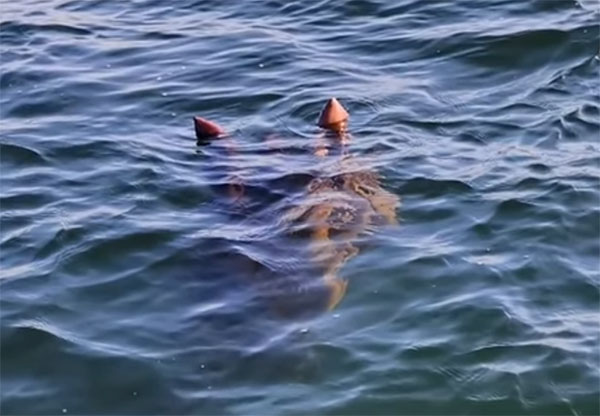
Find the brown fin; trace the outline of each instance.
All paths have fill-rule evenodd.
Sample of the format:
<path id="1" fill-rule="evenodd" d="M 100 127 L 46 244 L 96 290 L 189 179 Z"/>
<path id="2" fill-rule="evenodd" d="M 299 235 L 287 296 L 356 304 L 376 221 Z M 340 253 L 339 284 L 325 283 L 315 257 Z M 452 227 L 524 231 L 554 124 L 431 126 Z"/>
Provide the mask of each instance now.
<path id="1" fill-rule="evenodd" d="M 194 117 L 194 123 L 196 136 L 198 140 L 207 140 L 211 139 L 216 138 L 225 134 L 225 130 L 221 127 L 213 122 L 200 117 Z"/>
<path id="2" fill-rule="evenodd" d="M 339 130 L 345 129 L 346 124 L 349 117 L 349 114 L 339 102 L 336 98 L 332 98 L 328 100 L 319 117 L 318 124 L 320 127 L 336 131 L 341 131 Z"/>

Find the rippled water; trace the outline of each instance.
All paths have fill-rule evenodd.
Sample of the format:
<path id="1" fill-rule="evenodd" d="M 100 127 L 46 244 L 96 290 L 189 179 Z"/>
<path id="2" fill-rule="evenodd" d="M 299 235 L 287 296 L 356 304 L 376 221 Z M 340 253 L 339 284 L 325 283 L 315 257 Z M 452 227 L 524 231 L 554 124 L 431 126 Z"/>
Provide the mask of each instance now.
<path id="1" fill-rule="evenodd" d="M 599 265 L 600 195 L 599 3 L 594 0 L 447 0 L 234 1 L 154 1 L 37 0 L 4 2 L 0 19 L 1 77 L 1 393 L 3 414 L 550 414 L 597 415 L 600 411 Z M 360 252 L 338 272 L 348 283 L 347 293 L 335 310 L 324 311 L 320 290 L 303 290 L 307 280 L 306 237 L 290 238 L 282 207 L 302 202 L 304 185 L 311 177 L 335 175 L 346 169 L 347 156 L 361 169 L 380 173 L 384 187 L 401 198 L 398 225 L 370 227 L 356 239 Z M 320 135 L 314 124 L 320 108 L 328 97 L 336 95 L 350 111 L 352 139 L 343 157 L 335 152 L 320 160 L 311 153 Z M 238 146 L 235 155 L 223 151 L 222 142 L 196 147 L 190 117 L 201 114 L 227 127 Z M 266 294 L 275 288 L 291 301 L 301 292 L 303 315 L 281 316 Z M 232 170 L 247 184 L 243 204 L 231 204 L 225 191 Z"/>

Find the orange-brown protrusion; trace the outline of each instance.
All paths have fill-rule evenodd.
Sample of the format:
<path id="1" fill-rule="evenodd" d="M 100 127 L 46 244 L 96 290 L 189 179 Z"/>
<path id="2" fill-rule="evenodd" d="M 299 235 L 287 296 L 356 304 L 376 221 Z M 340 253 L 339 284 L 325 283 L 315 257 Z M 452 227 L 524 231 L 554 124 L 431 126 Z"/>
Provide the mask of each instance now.
<path id="1" fill-rule="evenodd" d="M 345 130 L 348 122 L 349 114 L 339 102 L 336 98 L 330 98 L 326 104 L 321 113 L 318 121 L 318 125 L 323 128 L 337 132 L 341 132 Z"/>
<path id="2" fill-rule="evenodd" d="M 216 138 L 225 134 L 225 130 L 221 127 L 215 123 L 200 117 L 194 117 L 194 123 L 196 136 L 198 140 L 207 140 L 211 139 Z"/>

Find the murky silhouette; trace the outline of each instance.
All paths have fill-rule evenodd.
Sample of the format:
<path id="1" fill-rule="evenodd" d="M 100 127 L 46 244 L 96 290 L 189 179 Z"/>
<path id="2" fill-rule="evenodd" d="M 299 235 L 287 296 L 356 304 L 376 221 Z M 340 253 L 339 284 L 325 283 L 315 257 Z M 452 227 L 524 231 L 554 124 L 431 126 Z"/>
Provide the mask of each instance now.
<path id="1" fill-rule="evenodd" d="M 275 231 L 261 241 L 237 242 L 234 246 L 236 251 L 247 258 L 247 274 L 259 294 L 280 317 L 297 318 L 333 309 L 344 297 L 348 282 L 338 275 L 342 266 L 359 253 L 358 241 L 363 234 L 376 226 L 397 224 L 396 211 L 400 198 L 382 188 L 379 173 L 365 168 L 360 159 L 349 153 L 352 139 L 347 129 L 348 114 L 335 99 L 331 99 L 321 114 L 319 125 L 326 131 L 315 139 L 313 154 L 316 159 L 334 156 L 338 161 L 333 173 L 319 172 L 314 175 L 298 175 L 286 178 L 288 195 L 271 194 L 268 186 L 247 186 L 234 169 L 229 168 L 226 193 L 230 206 L 243 208 L 252 220 L 270 222 Z M 236 147 L 232 137 L 227 137 L 224 130 L 213 122 L 195 117 L 196 134 L 199 144 L 205 145 L 217 137 L 224 142 L 225 155 L 235 155 Z M 272 150 L 278 150 L 269 144 Z"/>

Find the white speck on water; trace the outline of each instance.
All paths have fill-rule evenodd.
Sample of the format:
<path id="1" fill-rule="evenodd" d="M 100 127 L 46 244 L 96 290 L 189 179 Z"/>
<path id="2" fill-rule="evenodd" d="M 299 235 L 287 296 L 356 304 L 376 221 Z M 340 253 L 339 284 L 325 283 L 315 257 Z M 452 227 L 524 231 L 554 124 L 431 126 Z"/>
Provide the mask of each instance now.
<path id="1" fill-rule="evenodd" d="M 333 314 L 333 318 L 337 319 L 338 318 L 341 316 L 338 314 Z"/>
<path id="2" fill-rule="evenodd" d="M 308 328 L 302 328 L 300 331 L 300 333 L 304 334 L 308 333 L 309 329 L 308 331 Z"/>
<path id="3" fill-rule="evenodd" d="M 171 116 L 174 117 L 176 116 L 176 113 L 172 112 L 174 113 L 171 113 Z"/>
<path id="4" fill-rule="evenodd" d="M 164 96 L 168 96 L 168 93 L 164 92 L 160 94 L 163 96 L 164 98 Z"/>
<path id="5" fill-rule="evenodd" d="M 486 248 L 486 252 L 489 252 L 487 253 L 491 252 L 491 249 L 490 248 Z"/>
<path id="6" fill-rule="evenodd" d="M 439 54 L 440 52 L 439 48 L 437 51 L 436 49 L 436 53 Z"/>
<path id="7" fill-rule="evenodd" d="M 111 68 L 111 64 L 106 64 L 106 68 Z"/>
<path id="8" fill-rule="evenodd" d="M 529 257 L 529 255 L 524 255 L 523 258 L 528 259 Z"/>
<path id="9" fill-rule="evenodd" d="M 158 81 L 162 80 L 162 78 L 163 77 L 159 76 L 156 78 Z"/>
<path id="10" fill-rule="evenodd" d="M 132 394 L 133 396 L 137 396 L 137 391 L 134 391 Z"/>
<path id="11" fill-rule="evenodd" d="M 373 292 L 374 294 L 378 294 L 378 290 L 374 290 Z"/>
<path id="12" fill-rule="evenodd" d="M 208 390 L 212 390 L 212 386 L 208 386 Z"/>
<path id="13" fill-rule="evenodd" d="M 201 363 L 200 368 L 204 369 L 206 367 L 204 366 L 206 365 L 202 364 Z"/>
<path id="14" fill-rule="evenodd" d="M 262 64 L 261 62 L 258 66 L 261 68 L 265 67 L 264 66 L 263 62 Z"/>
<path id="15" fill-rule="evenodd" d="M 62 411 L 62 413 L 67 413 L 67 409 L 65 408 L 63 408 Z"/>

